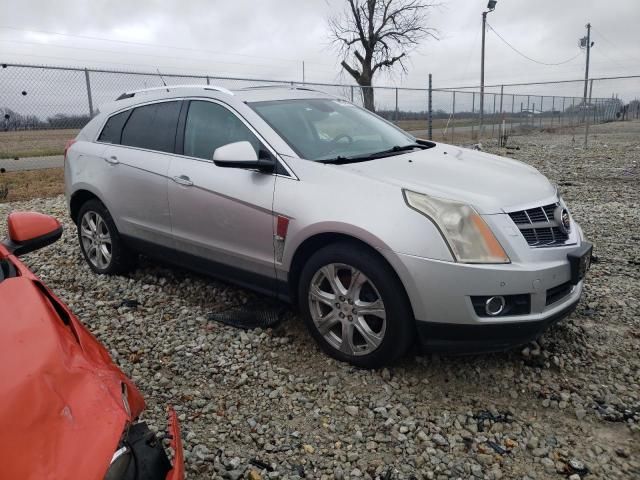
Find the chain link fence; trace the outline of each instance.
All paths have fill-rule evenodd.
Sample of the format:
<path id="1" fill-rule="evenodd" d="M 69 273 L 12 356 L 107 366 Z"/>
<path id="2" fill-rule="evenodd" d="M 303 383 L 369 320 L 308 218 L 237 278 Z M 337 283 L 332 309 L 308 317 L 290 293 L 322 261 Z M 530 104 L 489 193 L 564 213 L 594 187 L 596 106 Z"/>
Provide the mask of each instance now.
<path id="1" fill-rule="evenodd" d="M 480 94 L 475 87 L 425 89 L 392 87 L 372 87 L 369 91 L 354 85 L 292 82 L 261 79 L 169 74 L 11 64 L 0 64 L 0 168 L 7 168 L 7 159 L 42 157 L 42 160 L 31 160 L 19 163 L 28 169 L 42 161 L 44 166 L 55 166 L 67 140 L 73 137 L 100 110 L 100 106 L 114 100 L 125 91 L 179 84 L 213 84 L 233 90 L 264 85 L 304 86 L 320 90 L 375 110 L 381 116 L 419 137 L 460 144 L 468 144 L 491 139 L 504 142 L 508 136 L 523 135 L 541 131 L 549 133 L 571 131 L 609 121 L 635 119 L 640 116 L 640 103 L 637 99 L 625 102 L 615 95 L 617 91 L 638 92 L 640 78 L 617 79 L 592 81 L 587 102 L 581 97 L 583 83 L 571 81 L 548 84 L 531 84 L 490 86 L 485 90 L 483 115 L 480 111 Z M 516 91 L 525 88 L 537 88 L 538 94 L 523 94 Z M 8 169 L 20 169 L 17 162 L 9 165 Z"/>
<path id="2" fill-rule="evenodd" d="M 542 132 L 549 134 L 565 134 L 582 135 L 586 147 L 590 126 L 615 121 L 640 119 L 640 103 L 638 95 L 640 91 L 640 75 L 627 77 L 597 78 L 588 80 L 586 102 L 584 95 L 584 80 L 569 80 L 565 81 L 517 84 L 491 85 L 485 88 L 484 112 L 483 119 L 479 118 L 479 102 L 480 94 L 477 86 L 441 89 L 449 93 L 445 96 L 454 104 L 447 111 L 450 117 L 463 117 L 468 114 L 455 105 L 459 98 L 465 99 L 463 105 L 468 104 L 471 97 L 471 111 L 477 112 L 477 120 L 472 128 L 472 138 L 493 138 L 499 141 L 504 137 Z M 517 91 L 524 89 L 537 90 L 537 94 L 522 94 Z"/>

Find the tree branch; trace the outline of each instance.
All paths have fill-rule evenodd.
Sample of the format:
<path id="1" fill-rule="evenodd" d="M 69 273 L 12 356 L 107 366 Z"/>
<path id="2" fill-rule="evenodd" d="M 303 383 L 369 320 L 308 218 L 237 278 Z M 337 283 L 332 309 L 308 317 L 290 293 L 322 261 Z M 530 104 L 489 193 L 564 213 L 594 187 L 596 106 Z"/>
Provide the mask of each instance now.
<path id="1" fill-rule="evenodd" d="M 405 51 L 402 54 L 383 60 L 375 64 L 372 70 L 372 72 L 374 72 L 381 68 L 389 68 L 393 66 L 396 62 L 401 61 L 406 55 Z"/>
<path id="2" fill-rule="evenodd" d="M 355 69 L 349 65 L 346 61 L 341 61 L 341 66 L 359 83 L 361 78 L 361 74 Z"/>
<path id="3" fill-rule="evenodd" d="M 349 0 L 350 5 L 354 20 L 357 27 L 361 42 L 366 46 L 367 40 L 362 26 L 362 22 L 359 13 L 359 9 L 355 2 L 358 0 Z"/>

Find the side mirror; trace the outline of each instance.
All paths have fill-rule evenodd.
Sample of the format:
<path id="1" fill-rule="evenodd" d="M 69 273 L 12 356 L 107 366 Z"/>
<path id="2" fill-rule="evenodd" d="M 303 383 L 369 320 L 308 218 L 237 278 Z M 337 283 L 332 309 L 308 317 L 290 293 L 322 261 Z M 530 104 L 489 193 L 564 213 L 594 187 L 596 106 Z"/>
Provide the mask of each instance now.
<path id="1" fill-rule="evenodd" d="M 216 149 L 213 154 L 213 160 L 215 164 L 220 167 L 248 169 L 255 169 L 265 172 L 272 172 L 275 167 L 275 162 L 270 155 L 258 156 L 250 142 L 246 141 L 241 141 L 224 145 Z"/>
<path id="2" fill-rule="evenodd" d="M 9 238 L 2 241 L 8 250 L 17 256 L 25 254 L 52 244 L 61 237 L 63 229 L 61 224 L 54 218 L 50 216 L 34 212 L 14 212 L 9 215 L 7 219 Z"/>

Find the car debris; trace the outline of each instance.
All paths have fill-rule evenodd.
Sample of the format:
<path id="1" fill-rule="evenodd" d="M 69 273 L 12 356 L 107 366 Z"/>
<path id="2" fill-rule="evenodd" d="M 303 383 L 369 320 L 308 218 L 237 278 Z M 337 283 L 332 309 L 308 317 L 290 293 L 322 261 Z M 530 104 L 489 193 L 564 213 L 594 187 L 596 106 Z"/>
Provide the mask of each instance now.
<path id="1" fill-rule="evenodd" d="M 3 453 L 3 477 L 27 480 L 47 478 L 65 479 L 70 478 L 117 480 L 182 480 L 184 476 L 183 454 L 176 412 L 168 408 L 170 446 L 175 453 L 172 465 L 159 439 L 144 422 L 136 421 L 145 407 L 144 399 L 133 383 L 113 362 L 108 352 L 59 298 L 17 258 L 54 242 L 62 235 L 62 226 L 54 218 L 34 212 L 14 212 L 8 216 L 9 237 L 0 243 L 0 379 L 0 423 L 7 433 L 0 438 L 0 449 Z"/>

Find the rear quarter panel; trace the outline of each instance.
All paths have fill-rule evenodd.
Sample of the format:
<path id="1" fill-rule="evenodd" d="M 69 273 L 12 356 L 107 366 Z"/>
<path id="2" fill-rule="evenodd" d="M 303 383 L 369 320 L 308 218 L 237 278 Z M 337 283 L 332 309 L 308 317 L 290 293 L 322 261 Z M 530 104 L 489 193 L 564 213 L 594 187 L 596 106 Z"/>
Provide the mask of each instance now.
<path id="1" fill-rule="evenodd" d="M 107 145 L 103 144 L 95 143 L 91 141 L 80 139 L 69 148 L 65 161 L 65 172 L 64 176 L 65 180 L 65 194 L 68 207 L 72 197 L 77 191 L 86 190 L 96 195 L 109 208 L 108 202 L 104 197 L 105 184 L 108 180 L 107 164 L 103 159 L 103 155 Z"/>

